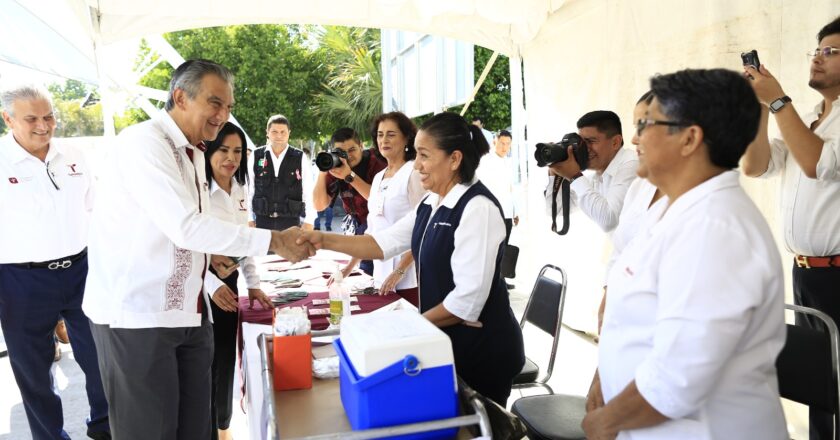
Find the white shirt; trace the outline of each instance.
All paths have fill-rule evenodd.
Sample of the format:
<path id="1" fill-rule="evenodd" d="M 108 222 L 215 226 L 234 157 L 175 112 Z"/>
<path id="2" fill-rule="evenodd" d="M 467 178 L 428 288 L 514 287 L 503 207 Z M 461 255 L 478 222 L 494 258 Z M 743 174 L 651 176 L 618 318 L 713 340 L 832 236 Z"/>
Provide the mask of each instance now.
<path id="1" fill-rule="evenodd" d="M 646 214 L 649 209 L 655 209 L 658 204 L 666 203 L 665 198 L 660 198 L 654 205 L 650 205 L 657 188 L 644 178 L 637 177 L 631 184 L 627 192 L 619 218 L 618 225 L 611 236 L 613 247 L 613 251 L 606 267 L 607 276 L 615 261 L 629 242 L 637 235 L 641 224 Z"/>
<path id="2" fill-rule="evenodd" d="M 668 207 L 662 204 L 648 212 L 639 233 L 624 250 L 609 275 L 609 293 L 599 347 L 599 371 L 604 399 L 607 403 L 635 380 L 639 391 L 647 402 L 670 420 L 653 427 L 621 432 L 618 439 L 788 439 L 787 432 L 779 397 L 775 361 L 785 341 L 783 269 L 780 256 L 769 228 L 762 215 L 740 186 L 737 171 L 728 171 L 701 184 L 684 194 Z"/>
<path id="3" fill-rule="evenodd" d="M 483 196 L 475 196 L 467 203 L 462 214 L 462 224 L 454 232 L 454 248 L 451 258 L 451 264 L 455 287 L 444 299 L 443 304 L 447 311 L 467 322 L 476 322 L 488 298 L 494 274 L 492 269 L 495 265 L 498 250 L 506 235 L 505 225 L 499 210 L 491 200 Z M 385 259 L 392 258 L 410 249 L 413 230 L 416 218 L 416 210 L 412 210 L 390 228 L 371 234 L 383 251 Z M 441 205 L 451 209 L 474 182 L 468 185 L 459 184 L 452 188 L 442 200 L 438 194 L 432 193 L 422 202 L 432 207 L 432 216 Z M 420 299 L 422 303 L 422 285 L 420 285 Z"/>
<path id="4" fill-rule="evenodd" d="M 576 179 L 570 184 L 570 202 L 572 208 L 578 207 L 589 217 L 605 232 L 610 232 L 616 228 L 626 193 L 631 183 L 635 178 L 638 165 L 637 153 L 632 150 L 621 148 L 602 174 L 585 171 L 583 176 Z M 555 176 L 551 175 L 545 193 L 547 213 L 551 214 L 552 191 Z M 557 198 L 557 217 L 558 229 L 562 224 L 562 206 L 561 197 L 562 191 L 558 191 Z"/>
<path id="5" fill-rule="evenodd" d="M 237 182 L 235 177 L 232 181 L 230 194 L 224 191 L 217 183 L 214 178 L 210 178 L 210 213 L 217 218 L 233 224 L 247 225 L 249 218 L 247 208 L 247 200 L 249 195 L 244 187 Z M 260 289 L 260 281 L 253 258 L 247 257 L 240 263 L 248 289 Z M 207 270 L 205 277 L 205 289 L 208 294 L 213 295 L 217 289 L 225 284 L 218 277 Z"/>
<path id="6" fill-rule="evenodd" d="M 81 152 L 68 145 L 63 145 L 60 139 L 52 138 L 44 163 L 29 153 L 9 133 L 0 139 L 0 203 L 3 213 L 0 217 L 0 264 L 12 263 L 43 262 L 77 254 L 87 245 L 89 215 L 93 205 L 92 175 Z M 59 190 L 55 188 L 47 172 L 48 167 Z"/>
<path id="7" fill-rule="evenodd" d="M 825 141 L 816 169 L 817 176 L 814 180 L 805 176 L 795 159 L 790 156 L 787 146 L 781 138 L 771 140 L 771 159 L 767 170 L 761 177 L 768 177 L 781 174 L 781 215 L 786 246 L 792 253 L 808 256 L 823 256 L 840 255 L 840 170 L 840 99 L 833 101 L 831 111 L 824 121 L 814 130 L 815 134 Z M 802 119 L 806 126 L 811 126 L 818 118 L 822 110 L 822 102 Z"/>
<path id="8" fill-rule="evenodd" d="M 82 308 L 92 322 L 118 328 L 183 327 L 200 326 L 201 316 L 197 310 L 199 294 L 202 290 L 202 275 L 210 261 L 204 253 L 234 256 L 266 255 L 271 237 L 271 231 L 236 225 L 219 220 L 209 213 L 209 185 L 205 177 L 203 154 L 196 149 L 192 163 L 185 150 L 193 148 L 169 114 L 163 110 L 152 119 L 124 129 L 107 150 L 99 183 L 96 207 L 92 213 L 89 244 L 89 270 Z"/>
<path id="9" fill-rule="evenodd" d="M 478 168 L 476 174 L 480 180 L 498 200 L 503 209 L 505 219 L 513 219 L 516 215 L 515 203 L 513 196 L 513 180 L 511 163 L 507 157 L 500 157 L 496 152 L 492 151 L 482 157 Z"/>
<path id="10" fill-rule="evenodd" d="M 419 174 L 413 171 L 414 161 L 408 161 L 389 178 L 383 178 L 387 168 L 377 173 L 372 181 L 368 205 L 369 211 L 367 219 L 368 225 L 367 234 L 387 229 L 403 217 L 415 210 L 417 205 L 425 194 L 419 181 Z M 401 259 L 402 255 L 393 258 L 382 260 L 373 260 L 374 270 L 373 277 L 378 288 L 394 270 Z M 417 278 L 414 264 L 410 264 L 402 278 L 396 286 L 397 290 L 411 289 L 417 287 Z"/>
<path id="11" fill-rule="evenodd" d="M 302 200 L 305 205 L 304 223 L 312 225 L 317 217 L 317 213 L 312 200 L 314 188 L 314 178 L 311 174 L 312 170 L 311 162 L 306 154 L 302 154 L 301 162 Z M 254 192 L 254 160 L 257 155 L 256 150 L 248 157 L 248 191 L 247 210 L 249 214 L 249 219 L 253 219 L 252 201 Z M 270 152 L 274 172 L 273 176 L 278 176 L 280 167 L 289 149 L 294 147 L 287 145 L 279 155 L 275 155 L 270 145 L 266 145 L 264 152 Z"/>

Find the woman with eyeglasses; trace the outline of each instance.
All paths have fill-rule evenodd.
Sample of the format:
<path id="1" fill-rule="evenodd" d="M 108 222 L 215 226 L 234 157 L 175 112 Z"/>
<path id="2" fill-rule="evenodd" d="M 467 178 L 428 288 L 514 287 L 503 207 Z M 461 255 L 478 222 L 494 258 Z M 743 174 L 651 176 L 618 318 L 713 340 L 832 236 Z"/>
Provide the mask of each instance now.
<path id="1" fill-rule="evenodd" d="M 219 274 L 212 265 L 205 279 L 205 285 L 211 296 L 215 348 L 212 366 L 212 414 L 214 439 L 217 433 L 219 439 L 230 439 L 229 427 L 232 414 L 233 390 L 233 381 L 235 369 L 239 298 L 237 284 L 239 274 L 232 260 L 233 271 L 227 274 Z M 249 220 L 247 209 L 247 157 L 244 152 L 246 141 L 244 132 L 231 122 L 226 122 L 215 140 L 206 142 L 205 161 L 207 179 L 210 184 L 210 213 L 220 219 L 246 226 Z M 260 288 L 260 280 L 251 257 L 242 260 L 242 267 L 248 288 L 248 295 L 251 305 L 256 301 L 266 309 L 273 308 L 271 301 Z"/>
<path id="2" fill-rule="evenodd" d="M 420 174 L 413 168 L 416 155 L 414 140 L 417 130 L 413 122 L 401 112 L 390 112 L 376 117 L 371 125 L 371 136 L 374 140 L 374 148 L 387 160 L 387 167 L 375 175 L 368 200 L 368 233 L 385 230 L 407 214 L 418 204 L 426 193 L 420 182 Z M 418 306 L 417 280 L 413 257 L 410 250 L 400 256 L 385 260 L 373 260 L 373 277 L 381 295 L 394 291 L 413 305 Z M 343 276 L 347 276 L 361 259 L 355 258 L 343 269 Z"/>
<path id="3" fill-rule="evenodd" d="M 600 336 L 598 372 L 603 401 L 592 402 L 592 393 L 582 425 L 588 439 L 789 439 L 780 402 L 775 363 L 785 341 L 783 272 L 779 252 L 766 220 L 740 185 L 738 167 L 742 155 L 759 130 L 760 105 L 747 81 L 735 72 L 722 69 L 687 70 L 651 78 L 653 99 L 637 126 L 640 169 L 664 196 L 642 216 L 637 232 L 618 257 L 608 275 L 609 294 Z"/>
<path id="4" fill-rule="evenodd" d="M 500 271 L 505 231 L 502 208 L 486 187 L 474 177 L 481 156 L 489 151 L 489 146 L 480 129 L 467 123 L 461 116 L 453 113 L 441 113 L 424 122 L 413 142 L 417 152 L 414 168 L 420 176 L 421 186 L 430 192 L 417 206 L 389 228 L 367 235 L 354 237 L 310 231 L 303 232 L 297 241 L 363 258 L 382 259 L 393 258 L 411 249 L 418 275 L 419 311 L 451 338 L 457 374 L 471 387 L 483 395 L 504 406 L 510 394 L 513 379 L 521 370 L 524 364 L 522 333 L 510 307 L 507 290 Z"/>

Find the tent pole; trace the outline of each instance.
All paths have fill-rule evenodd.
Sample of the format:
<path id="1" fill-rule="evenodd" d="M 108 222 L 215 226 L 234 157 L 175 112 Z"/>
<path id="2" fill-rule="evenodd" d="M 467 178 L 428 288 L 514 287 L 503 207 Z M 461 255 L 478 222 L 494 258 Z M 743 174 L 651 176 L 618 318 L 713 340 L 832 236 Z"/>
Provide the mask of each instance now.
<path id="1" fill-rule="evenodd" d="M 473 101 L 478 91 L 485 80 L 490 70 L 498 57 L 498 51 L 494 51 L 484 68 L 470 95 L 460 113 L 461 117 L 465 115 L 469 107 Z"/>

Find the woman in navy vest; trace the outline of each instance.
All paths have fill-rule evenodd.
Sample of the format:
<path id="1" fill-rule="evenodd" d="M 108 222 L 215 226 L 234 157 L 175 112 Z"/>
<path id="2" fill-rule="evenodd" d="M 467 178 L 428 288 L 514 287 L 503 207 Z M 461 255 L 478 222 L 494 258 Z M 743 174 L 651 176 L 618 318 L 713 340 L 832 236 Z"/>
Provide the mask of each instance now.
<path id="1" fill-rule="evenodd" d="M 388 259 L 410 249 L 414 255 L 419 284 L 419 309 L 424 316 L 448 334 L 452 341 L 457 373 L 476 391 L 504 406 L 510 393 L 513 378 L 520 372 L 524 362 L 522 333 L 509 305 L 508 291 L 500 274 L 500 268 L 505 232 L 502 210 L 498 202 L 485 186 L 474 177 L 481 156 L 489 151 L 489 145 L 479 129 L 453 113 L 440 113 L 423 124 L 415 139 L 417 153 L 414 168 L 418 171 L 423 188 L 431 192 L 416 208 L 388 229 L 363 236 L 347 236 L 310 231 L 303 232 L 298 243 L 308 241 L 317 248 L 331 249 L 361 258 Z"/>

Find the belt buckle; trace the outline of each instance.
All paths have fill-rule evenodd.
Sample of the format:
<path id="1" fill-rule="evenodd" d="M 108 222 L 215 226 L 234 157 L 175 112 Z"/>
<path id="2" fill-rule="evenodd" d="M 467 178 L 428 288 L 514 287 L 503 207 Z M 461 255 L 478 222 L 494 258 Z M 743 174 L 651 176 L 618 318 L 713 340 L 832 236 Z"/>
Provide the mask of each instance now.
<path id="1" fill-rule="evenodd" d="M 807 256 L 797 255 L 795 257 L 795 261 L 798 267 L 801 268 L 811 268 Z"/>
<path id="2" fill-rule="evenodd" d="M 49 263 L 48 268 L 50 270 L 64 269 L 68 268 L 72 266 L 72 261 L 68 260 L 58 261 L 54 261 Z"/>

